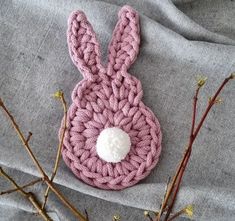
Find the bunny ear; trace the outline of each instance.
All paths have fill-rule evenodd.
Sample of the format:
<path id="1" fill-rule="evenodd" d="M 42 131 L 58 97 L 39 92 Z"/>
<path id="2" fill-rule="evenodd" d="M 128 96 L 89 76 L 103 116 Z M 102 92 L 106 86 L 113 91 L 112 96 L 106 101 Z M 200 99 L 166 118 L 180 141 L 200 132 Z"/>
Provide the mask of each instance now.
<path id="1" fill-rule="evenodd" d="M 139 50 L 140 39 L 139 20 L 139 16 L 136 11 L 129 6 L 125 6 L 118 12 L 118 22 L 114 30 L 113 35 L 111 41 L 109 45 L 109 56 L 108 71 L 110 74 L 110 71 L 127 70 L 135 60 L 138 54 Z"/>
<path id="2" fill-rule="evenodd" d="M 92 79 L 96 75 L 97 75 L 101 67 L 100 52 L 100 47 L 98 42 L 94 31 L 91 25 L 88 21 L 85 15 L 82 11 L 77 11 L 72 13 L 69 19 L 68 24 L 67 38 L 69 50 L 70 55 L 73 62 L 83 74 L 84 78 Z"/>

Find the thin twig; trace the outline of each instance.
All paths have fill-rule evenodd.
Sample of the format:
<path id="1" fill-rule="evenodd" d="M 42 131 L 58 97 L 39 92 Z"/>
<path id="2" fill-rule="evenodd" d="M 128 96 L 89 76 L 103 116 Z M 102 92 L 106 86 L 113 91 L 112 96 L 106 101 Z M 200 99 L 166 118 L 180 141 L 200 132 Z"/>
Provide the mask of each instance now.
<path id="1" fill-rule="evenodd" d="M 176 188 L 175 188 L 174 192 L 172 192 L 173 195 L 172 200 L 169 206 L 168 205 L 168 209 L 164 219 L 164 221 L 167 221 L 168 217 L 169 217 L 174 205 L 177 195 L 177 194 L 179 190 L 182 179 L 186 166 L 191 154 L 191 149 L 188 153 L 187 157 L 185 159 L 183 166 L 181 168 L 176 184 Z"/>
<path id="2" fill-rule="evenodd" d="M 175 184 L 180 173 L 184 162 L 187 157 L 190 146 L 191 141 L 192 143 L 193 138 L 193 134 L 195 125 L 196 117 L 196 112 L 197 106 L 198 96 L 201 86 L 198 86 L 196 90 L 196 92 L 193 100 L 193 112 L 192 121 L 190 137 L 189 145 L 185 148 L 184 154 L 179 164 L 175 175 L 170 185 L 170 186 L 169 190 L 164 198 L 164 201 L 159 213 L 158 218 L 159 221 L 161 216 L 163 211 L 165 208 L 171 194 L 175 186 Z"/>
<path id="3" fill-rule="evenodd" d="M 24 191 L 15 181 L 13 178 L 11 178 L 0 166 L 0 174 L 12 183 L 20 193 L 30 201 L 37 211 L 42 217 L 44 220 L 48 221 L 52 221 L 52 220 L 46 212 L 46 211 L 41 209 L 41 205 L 40 204 L 37 200 L 35 196 L 34 197 L 33 193 Z"/>
<path id="4" fill-rule="evenodd" d="M 171 179 L 171 177 L 169 176 L 166 184 L 165 191 L 163 199 L 163 203 L 165 199 L 166 198 L 169 187 Z M 161 211 L 162 204 L 160 204 L 160 209 Z M 159 214 L 159 212 L 156 213 Z M 156 214 L 156 216 L 157 216 L 157 215 Z"/>
<path id="5" fill-rule="evenodd" d="M 161 208 L 157 217 L 156 216 L 156 221 L 160 221 L 161 216 L 164 210 L 173 191 L 175 190 L 174 194 L 173 199 L 170 206 L 168 206 L 167 213 L 164 220 L 167 220 L 170 214 L 174 204 L 179 188 L 185 168 L 188 162 L 190 156 L 193 143 L 209 112 L 211 108 L 215 102 L 219 94 L 224 87 L 228 82 L 229 80 L 234 79 L 234 74 L 232 74 L 227 78 L 225 79 L 213 97 L 210 101 L 203 116 L 196 129 L 194 133 L 196 114 L 196 109 L 197 103 L 199 90 L 203 84 L 201 85 L 197 85 L 199 86 L 196 91 L 196 93 L 194 97 L 193 110 L 192 125 L 189 143 L 185 150 L 184 154 L 182 158 L 171 183 L 168 190 L 165 198 L 163 201 Z M 175 186 L 175 185 L 177 181 L 177 185 L 175 189 Z"/>
<path id="6" fill-rule="evenodd" d="M 218 96 L 222 90 L 229 81 L 230 80 L 234 78 L 232 75 L 231 75 L 224 80 L 214 95 L 208 104 L 206 109 L 198 125 L 193 133 L 190 137 L 190 140 L 188 148 L 184 162 L 181 167 L 180 171 L 181 171 L 178 182 L 177 181 L 177 186 L 173 195 L 173 199 L 171 203 L 168 208 L 167 213 L 164 219 L 164 221 L 167 221 L 168 217 L 169 217 L 174 205 L 179 189 L 185 169 L 189 160 L 191 153 L 193 144 L 207 116 L 215 102 Z M 195 123 L 195 115 L 193 115 L 193 120 Z M 194 101 L 194 106 L 196 106 L 196 104 Z M 194 109 L 195 111 L 195 108 Z"/>
<path id="7" fill-rule="evenodd" d="M 153 219 L 149 213 L 149 212 L 145 214 L 145 217 L 149 219 L 149 221 L 153 221 Z"/>
<path id="8" fill-rule="evenodd" d="M 201 87 L 198 86 L 196 90 L 196 91 L 193 101 L 193 111 L 192 122 L 191 126 L 190 139 L 193 139 L 193 135 L 195 127 L 196 117 L 197 107 L 198 95 Z"/>
<path id="9" fill-rule="evenodd" d="M 50 188 L 57 196 L 64 204 L 66 206 L 72 211 L 74 215 L 82 221 L 89 221 L 72 205 L 62 194 L 49 179 L 49 177 L 47 181 L 46 179 L 45 181 Z"/>
<path id="10" fill-rule="evenodd" d="M 202 117 L 196 129 L 195 130 L 194 135 L 194 139 L 195 139 L 203 124 L 211 108 L 215 103 L 216 100 L 218 96 L 225 86 L 230 80 L 234 79 L 234 76 L 231 74 L 229 77 L 225 78 L 225 79 L 215 94 L 210 101 L 207 108 Z"/>
<path id="11" fill-rule="evenodd" d="M 20 129 L 14 118 L 8 110 L 3 102 L 0 97 L 0 105 L 10 120 L 12 124 L 20 139 L 31 158 L 36 166 L 38 170 L 41 174 L 43 178 L 43 179 L 50 188 L 64 204 L 66 206 L 72 211 L 74 215 L 82 221 L 87 221 L 85 217 L 69 202 L 55 186 L 50 180 L 49 178 L 44 171 L 41 166 L 37 159 L 34 155 L 28 143 Z"/>
<path id="12" fill-rule="evenodd" d="M 29 131 L 28 136 L 26 139 L 27 144 L 32 136 L 32 132 L 30 132 Z"/>
<path id="13" fill-rule="evenodd" d="M 181 210 L 177 212 L 168 219 L 167 221 L 171 221 L 183 214 L 184 214 L 184 209 Z"/>
<path id="14" fill-rule="evenodd" d="M 167 191 L 168 190 L 171 178 L 172 177 L 168 177 L 168 178 L 165 190 L 164 198 L 163 199 L 167 198 L 166 197 Z"/>
<path id="15" fill-rule="evenodd" d="M 160 210 L 157 216 L 156 217 L 155 221 L 160 221 L 161 216 L 165 210 L 169 199 L 173 190 L 175 186 L 175 184 L 177 180 L 178 176 L 180 172 L 184 161 L 187 156 L 188 152 L 188 146 L 187 146 L 184 152 L 184 154 L 178 166 L 175 174 L 172 180 L 169 185 L 168 189 L 163 199 L 163 204 L 162 202 Z"/>
<path id="16" fill-rule="evenodd" d="M 85 214 L 87 221 L 89 221 L 89 218 L 87 210 L 85 208 Z"/>
<path id="17" fill-rule="evenodd" d="M 28 153 L 36 166 L 38 170 L 44 178 L 45 177 L 47 176 L 42 168 L 40 164 L 34 155 L 28 143 L 20 129 L 14 118 L 8 110 L 2 100 L 0 98 L 0 105 L 4 111 L 11 121 L 12 124 L 20 139 Z"/>
<path id="18" fill-rule="evenodd" d="M 61 156 L 61 154 L 64 138 L 67 125 L 67 105 L 65 100 L 64 97 L 63 93 L 61 93 L 60 100 L 63 106 L 64 114 L 64 121 L 63 130 L 58 147 L 57 152 L 57 154 L 53 170 L 53 172 L 50 179 L 52 183 L 52 181 L 53 181 L 58 169 L 59 163 Z M 46 208 L 45 207 L 48 197 L 50 188 L 48 185 L 44 195 L 44 201 L 42 207 L 42 208 Z"/>
<path id="19" fill-rule="evenodd" d="M 166 221 L 171 212 L 177 193 L 179 189 L 180 184 L 186 165 L 186 161 L 187 163 L 191 154 L 191 149 L 193 142 L 193 136 L 195 125 L 196 120 L 196 116 L 197 106 L 198 96 L 201 86 L 198 86 L 195 93 L 193 101 L 193 110 L 192 119 L 191 130 L 189 138 L 189 143 L 182 160 L 180 163 L 179 169 L 175 175 L 174 179 L 175 177 L 173 184 L 172 182 L 172 187 L 176 186 L 175 190 L 174 188 L 172 188 L 170 193 L 169 196 L 173 194 L 172 200 L 168 208 L 165 218 Z M 168 197 L 167 201 L 164 202 L 168 203 L 169 197 Z"/>
<path id="20" fill-rule="evenodd" d="M 37 178 L 39 179 L 36 179 L 22 186 L 21 185 L 21 189 L 23 189 L 27 187 L 32 186 L 38 183 L 43 181 L 43 179 L 41 178 Z M 11 189 L 4 191 L 0 192 L 0 195 L 9 194 L 14 192 L 19 190 L 16 188 L 13 189 Z"/>
<path id="21" fill-rule="evenodd" d="M 178 176 L 180 172 L 185 159 L 187 157 L 188 151 L 188 145 L 185 149 L 184 154 L 178 166 L 175 174 L 172 180 L 169 185 L 168 189 L 163 199 L 163 204 L 162 202 L 160 210 L 157 216 L 156 217 L 155 221 L 160 221 L 161 216 L 165 210 L 169 199 L 175 186 L 175 184 L 177 180 Z"/>

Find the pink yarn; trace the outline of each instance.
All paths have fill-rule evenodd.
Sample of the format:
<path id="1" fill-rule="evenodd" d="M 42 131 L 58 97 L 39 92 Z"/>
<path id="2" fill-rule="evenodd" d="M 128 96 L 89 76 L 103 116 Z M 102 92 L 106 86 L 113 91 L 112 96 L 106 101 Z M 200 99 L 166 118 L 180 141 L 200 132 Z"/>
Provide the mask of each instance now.
<path id="1" fill-rule="evenodd" d="M 108 65 L 106 67 L 101 64 L 100 46 L 93 30 L 84 13 L 80 11 L 73 12 L 69 19 L 69 25 L 67 36 L 70 55 L 74 63 L 84 76 L 83 80 L 77 84 L 72 93 L 72 104 L 69 109 L 68 114 L 67 126 L 62 153 L 64 161 L 77 177 L 90 185 L 103 189 L 119 190 L 133 185 L 146 177 L 155 166 L 157 164 L 161 150 L 161 143 L 162 137 L 159 122 L 149 108 L 145 106 L 141 100 L 143 95 L 143 91 L 139 80 L 129 74 L 127 70 L 135 60 L 138 54 L 140 41 L 139 18 L 138 14 L 129 6 L 124 6 L 119 12 L 119 19 L 114 31 L 109 48 Z M 108 163 L 99 158 L 96 152 L 96 141 L 98 136 L 103 129 L 109 127 L 119 127 L 130 135 L 131 143 L 131 149 L 125 159 L 118 163 Z"/>

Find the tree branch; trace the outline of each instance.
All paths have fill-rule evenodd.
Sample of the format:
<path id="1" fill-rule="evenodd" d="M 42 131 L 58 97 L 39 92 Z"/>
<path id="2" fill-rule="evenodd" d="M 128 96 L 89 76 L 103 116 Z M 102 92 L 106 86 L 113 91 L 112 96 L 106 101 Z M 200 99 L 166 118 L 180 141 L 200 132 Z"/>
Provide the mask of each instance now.
<path id="1" fill-rule="evenodd" d="M 42 168 L 36 157 L 34 155 L 28 143 L 20 129 L 14 118 L 8 110 L 7 108 L 1 99 L 0 97 L 0 107 L 3 109 L 7 116 L 10 120 L 22 143 L 23 143 L 23 145 L 27 151 L 41 175 L 42 175 L 43 179 L 50 188 L 64 204 L 66 206 L 72 211 L 74 215 L 82 221 L 87 221 L 87 219 L 69 202 L 55 186 L 51 181 Z"/>
<path id="2" fill-rule="evenodd" d="M 159 213 L 157 217 L 156 216 L 156 221 L 160 221 L 161 216 L 168 203 L 170 197 L 173 193 L 173 197 L 171 202 L 168 206 L 167 213 L 164 219 L 164 221 L 166 221 L 170 215 L 176 199 L 182 179 L 184 172 L 190 157 L 192 149 L 192 146 L 198 134 L 198 133 L 202 126 L 211 108 L 214 104 L 215 103 L 218 96 L 224 87 L 229 81 L 229 80 L 234 79 L 234 75 L 232 73 L 229 77 L 224 80 L 210 101 L 198 125 L 195 130 L 196 113 L 198 96 L 200 88 L 204 85 L 205 81 L 205 79 L 198 82 L 198 86 L 195 94 L 193 104 L 193 108 L 192 123 L 190 136 L 189 141 L 189 143 L 185 150 L 183 157 L 180 162 L 179 166 L 178 166 L 175 174 L 167 192 L 166 196 L 165 196 Z"/>
<path id="3" fill-rule="evenodd" d="M 63 145 L 64 138 L 67 125 L 67 106 L 66 102 L 64 98 L 64 93 L 63 95 L 62 91 L 59 97 L 59 98 L 62 104 L 64 112 L 63 126 L 63 130 L 58 147 L 57 152 L 57 154 L 54 166 L 52 175 L 50 179 L 51 183 L 53 181 L 56 175 L 58 169 L 59 163 L 61 157 L 61 153 Z M 44 208 L 46 204 L 48 197 L 50 189 L 48 185 L 44 195 L 44 202 L 42 206 L 42 208 Z"/>
<path id="4" fill-rule="evenodd" d="M 37 200 L 33 193 L 24 191 L 14 180 L 14 179 L 9 176 L 2 168 L 1 166 L 0 168 L 0 174 L 8 180 L 16 187 L 17 191 L 19 191 L 25 198 L 29 200 L 34 207 L 44 220 L 48 221 L 52 221 L 52 220 L 46 212 L 46 211 L 41 209 L 41 205 L 40 204 Z"/>
<path id="5" fill-rule="evenodd" d="M 10 120 L 12 124 L 20 139 L 28 153 L 36 166 L 38 170 L 44 178 L 45 177 L 47 176 L 42 168 L 40 164 L 34 155 L 30 147 L 29 146 L 27 139 L 25 139 L 25 138 L 19 127 L 14 118 L 8 110 L 3 102 L 0 97 L 0 105 L 2 109 L 3 109 L 7 116 Z"/>
<path id="6" fill-rule="evenodd" d="M 43 181 L 43 179 L 41 178 L 37 178 L 39 179 L 36 179 L 22 186 L 21 185 L 21 189 L 23 189 L 27 187 L 32 186 L 38 183 Z M 15 188 L 14 189 L 10 189 L 5 191 L 0 192 L 0 195 L 9 194 L 19 190 L 20 189 Z"/>
<path id="7" fill-rule="evenodd" d="M 175 202 L 179 189 L 182 179 L 184 172 L 190 158 L 193 144 L 207 116 L 215 102 L 218 96 L 222 90 L 229 81 L 230 80 L 234 78 L 233 75 L 228 76 L 230 77 L 225 78 L 225 79 L 217 90 L 212 98 L 208 104 L 206 109 L 199 123 L 194 132 L 194 128 L 196 112 L 196 109 L 198 90 L 196 92 L 196 96 L 195 94 L 193 113 L 192 127 L 189 144 L 187 152 L 185 158 L 184 162 L 181 167 L 180 169 L 181 173 L 180 173 L 176 188 L 173 194 L 173 199 L 168 208 L 167 213 L 164 219 L 164 221 L 167 221 L 168 217 L 169 217 L 175 203 Z"/>

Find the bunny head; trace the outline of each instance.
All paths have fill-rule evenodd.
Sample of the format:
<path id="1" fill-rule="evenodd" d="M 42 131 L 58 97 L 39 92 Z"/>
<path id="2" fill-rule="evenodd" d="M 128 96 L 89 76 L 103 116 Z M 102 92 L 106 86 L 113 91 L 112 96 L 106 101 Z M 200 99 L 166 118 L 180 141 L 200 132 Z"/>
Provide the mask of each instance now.
<path id="1" fill-rule="evenodd" d="M 64 161 L 77 177 L 90 185 L 103 189 L 119 190 L 131 186 L 135 184 L 147 176 L 157 163 L 161 150 L 161 141 L 162 137 L 159 122 L 150 109 L 141 101 L 143 93 L 140 81 L 128 73 L 128 69 L 135 60 L 138 54 L 140 41 L 139 20 L 138 14 L 130 6 L 125 6 L 119 11 L 118 22 L 114 30 L 108 52 L 108 64 L 104 67 L 101 62 L 100 46 L 92 27 L 83 12 L 79 11 L 73 12 L 69 19 L 67 36 L 70 55 L 73 62 L 78 68 L 83 75 L 84 79 L 77 84 L 72 93 L 72 103 L 69 109 L 62 153 Z"/>

